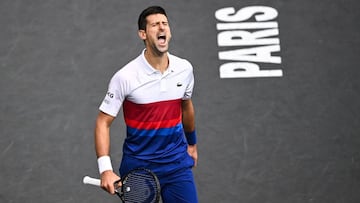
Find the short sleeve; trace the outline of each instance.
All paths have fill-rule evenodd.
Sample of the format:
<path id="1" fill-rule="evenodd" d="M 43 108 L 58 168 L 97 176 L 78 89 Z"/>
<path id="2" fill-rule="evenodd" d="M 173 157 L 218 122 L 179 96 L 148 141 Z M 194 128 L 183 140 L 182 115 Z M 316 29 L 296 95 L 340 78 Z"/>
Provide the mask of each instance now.
<path id="1" fill-rule="evenodd" d="M 126 93 L 126 85 L 124 85 L 125 81 L 121 80 L 120 74 L 116 73 L 112 78 L 109 83 L 107 92 L 99 108 L 99 110 L 114 117 L 116 117 L 121 107 L 125 97 Z"/>
<path id="2" fill-rule="evenodd" d="M 192 65 L 188 62 L 189 70 L 187 81 L 188 81 L 184 95 L 182 99 L 185 100 L 190 99 L 192 96 L 194 85 L 194 78 L 193 69 Z"/>

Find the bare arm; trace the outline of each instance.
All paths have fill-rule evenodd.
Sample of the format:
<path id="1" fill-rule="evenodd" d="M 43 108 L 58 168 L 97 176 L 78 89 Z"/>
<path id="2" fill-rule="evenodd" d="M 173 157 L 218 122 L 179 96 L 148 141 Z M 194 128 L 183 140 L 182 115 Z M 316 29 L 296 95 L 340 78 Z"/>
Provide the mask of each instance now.
<path id="1" fill-rule="evenodd" d="M 182 103 L 182 122 L 184 127 L 184 131 L 187 132 L 191 132 L 195 130 L 195 113 L 192 101 L 190 99 L 188 100 L 183 100 Z M 197 149 L 197 145 L 195 144 L 191 145 L 188 145 L 188 151 L 189 155 L 193 158 L 195 162 L 195 167 L 197 164 L 198 156 Z"/>
<path id="2" fill-rule="evenodd" d="M 95 135 L 95 146 L 96 154 L 98 158 L 105 156 L 110 156 L 110 129 L 111 125 L 115 118 L 111 116 L 100 111 L 98 115 L 96 120 Z M 112 170 L 107 170 L 101 173 L 101 187 L 107 191 L 112 194 L 115 194 L 114 187 L 113 183 L 117 180 L 120 179 Z"/>
<path id="3" fill-rule="evenodd" d="M 114 117 L 112 117 L 100 111 L 98 115 L 96 120 L 95 135 L 95 144 L 96 154 L 98 158 L 102 156 L 109 155 L 110 151 L 110 127 L 114 119 Z"/>
<path id="4" fill-rule="evenodd" d="M 184 128 L 185 132 L 190 132 L 194 130 L 195 130 L 195 114 L 193 105 L 191 100 L 190 99 L 188 100 L 183 100 L 182 103 L 182 121 Z"/>

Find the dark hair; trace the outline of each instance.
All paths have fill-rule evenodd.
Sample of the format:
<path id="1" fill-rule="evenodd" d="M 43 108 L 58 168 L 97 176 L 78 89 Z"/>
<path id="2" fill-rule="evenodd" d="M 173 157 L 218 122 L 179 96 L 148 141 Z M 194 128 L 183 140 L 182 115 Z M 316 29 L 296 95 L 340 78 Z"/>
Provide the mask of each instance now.
<path id="1" fill-rule="evenodd" d="M 141 30 L 146 30 L 146 23 L 147 25 L 146 17 L 153 14 L 162 14 L 166 16 L 167 18 L 167 15 L 165 11 L 162 7 L 158 6 L 151 6 L 142 11 L 143 12 L 139 15 L 138 22 L 138 29 Z"/>

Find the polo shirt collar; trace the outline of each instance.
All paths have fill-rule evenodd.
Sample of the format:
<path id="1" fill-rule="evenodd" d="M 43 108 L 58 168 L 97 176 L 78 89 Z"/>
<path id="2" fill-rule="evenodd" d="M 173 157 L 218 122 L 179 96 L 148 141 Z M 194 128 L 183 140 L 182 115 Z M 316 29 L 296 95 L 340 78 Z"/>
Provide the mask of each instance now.
<path id="1" fill-rule="evenodd" d="M 145 54 L 146 48 L 142 50 L 141 57 L 145 65 L 145 72 L 149 75 L 153 74 L 154 73 L 155 73 L 159 71 L 157 70 L 151 66 L 148 62 L 145 57 Z M 167 55 L 168 55 L 169 63 L 168 70 L 167 68 L 166 72 L 174 72 L 174 67 L 173 69 L 171 57 L 172 56 L 168 51 Z"/>

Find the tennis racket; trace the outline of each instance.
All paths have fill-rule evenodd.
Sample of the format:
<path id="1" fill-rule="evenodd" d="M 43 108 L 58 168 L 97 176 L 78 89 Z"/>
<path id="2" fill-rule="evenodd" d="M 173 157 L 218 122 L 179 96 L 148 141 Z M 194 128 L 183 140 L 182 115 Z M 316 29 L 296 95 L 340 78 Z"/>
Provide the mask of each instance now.
<path id="1" fill-rule="evenodd" d="M 123 185 L 119 188 L 115 188 L 115 192 L 120 198 L 124 203 L 158 203 L 160 200 L 160 184 L 158 179 L 156 175 L 151 171 L 147 169 L 143 168 L 139 168 L 137 169 L 131 170 L 128 174 L 124 176 L 119 180 L 113 184 L 117 186 L 120 181 Z M 100 186 L 100 179 L 92 178 L 86 175 L 83 179 L 83 183 L 98 186 Z"/>

